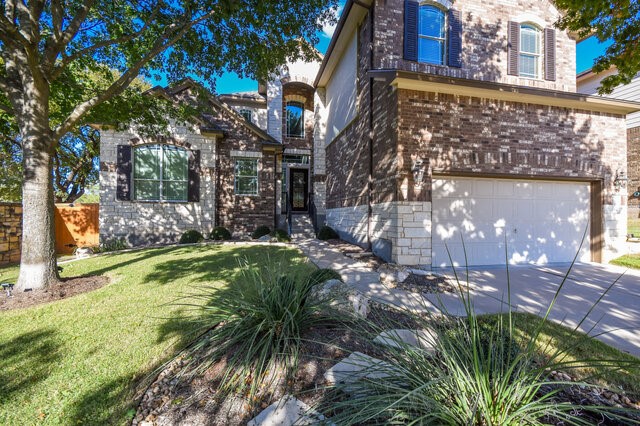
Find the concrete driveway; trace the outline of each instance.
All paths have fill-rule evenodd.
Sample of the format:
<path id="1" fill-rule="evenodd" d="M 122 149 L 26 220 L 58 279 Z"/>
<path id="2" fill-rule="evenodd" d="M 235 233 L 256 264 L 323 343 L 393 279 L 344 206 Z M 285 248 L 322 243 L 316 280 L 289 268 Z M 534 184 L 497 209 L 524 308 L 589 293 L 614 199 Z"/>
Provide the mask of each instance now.
<path id="1" fill-rule="evenodd" d="M 579 329 L 610 345 L 640 358 L 640 272 L 610 265 L 590 264 L 575 264 L 559 295 L 548 318 L 569 327 L 576 327 L 588 313 Z M 508 280 L 506 267 L 469 269 L 470 294 L 476 314 L 507 312 L 508 304 L 508 281 L 511 289 L 511 306 L 518 311 L 541 315 L 545 314 L 570 265 L 555 265 L 546 267 L 532 266 L 515 266 L 509 268 Z M 464 315 L 465 311 L 460 297 L 455 294 L 430 294 L 423 297 L 402 290 L 390 289 L 370 279 L 361 279 L 351 276 L 350 282 L 357 288 L 375 300 L 400 306 L 418 311 L 440 311 L 455 315 Z M 453 270 L 440 270 L 436 272 L 445 275 L 455 284 Z M 466 271 L 461 269 L 457 271 L 461 283 L 466 283 Z M 589 311 L 606 291 L 606 294 L 589 314 Z M 610 290 L 606 289 L 614 283 Z"/>
<path id="2" fill-rule="evenodd" d="M 550 314 L 550 319 L 570 327 L 575 327 L 589 314 L 580 329 L 608 344 L 624 351 L 640 357 L 640 272 L 610 265 L 594 264 L 576 264 L 562 288 Z M 506 310 L 508 299 L 508 281 L 511 287 L 511 305 L 518 311 L 542 315 L 546 312 L 570 265 L 558 265 L 545 267 L 529 266 L 510 267 L 508 280 L 506 267 L 469 270 L 469 280 L 473 304 L 477 313 L 496 313 Z M 439 307 L 443 307 L 451 313 L 458 314 L 464 313 L 459 296 L 447 295 L 439 297 L 428 295 L 429 301 Z M 466 282 L 466 271 L 457 270 L 460 282 Z M 606 291 L 606 294 L 590 313 L 588 312 Z M 451 278 L 453 275 L 451 270 L 440 271 Z"/>
<path id="3" fill-rule="evenodd" d="M 580 330 L 589 334 L 610 345 L 640 357 L 640 271 L 613 266 L 591 263 L 575 264 L 569 278 L 565 283 L 550 314 L 550 319 L 573 328 L 589 313 L 588 317 L 581 325 Z M 511 305 L 518 311 L 544 315 L 570 265 L 556 265 L 547 267 L 529 266 L 509 267 L 509 281 L 506 268 L 474 268 L 469 271 L 470 293 L 476 313 L 491 313 L 506 312 L 508 304 L 508 281 L 511 288 Z M 402 290 L 388 288 L 380 283 L 378 273 L 373 271 L 364 263 L 348 258 L 326 243 L 308 239 L 297 244 L 318 267 L 335 269 L 340 272 L 344 280 L 374 300 L 419 311 L 445 311 L 451 314 L 461 315 L 465 313 L 460 297 L 454 294 L 429 295 L 425 297 Z M 446 275 L 454 282 L 452 270 L 439 270 L 435 272 Z M 459 269 L 458 274 L 461 282 L 466 284 L 466 271 Z M 615 282 L 613 286 L 590 313 L 589 311 L 607 289 Z"/>

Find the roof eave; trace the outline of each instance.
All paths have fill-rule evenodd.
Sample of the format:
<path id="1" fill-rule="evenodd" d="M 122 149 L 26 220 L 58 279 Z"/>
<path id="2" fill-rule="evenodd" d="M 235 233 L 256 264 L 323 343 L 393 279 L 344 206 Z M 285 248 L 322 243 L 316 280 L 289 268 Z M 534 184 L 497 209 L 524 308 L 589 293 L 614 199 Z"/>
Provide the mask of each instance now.
<path id="1" fill-rule="evenodd" d="M 475 81 L 400 71 L 400 72 L 386 72 L 387 77 L 392 77 L 391 85 L 399 89 L 424 91 L 508 101 L 586 110 L 622 115 L 640 111 L 640 103 L 597 96 L 504 84 L 500 83 Z M 378 73 L 382 76 L 386 73 Z"/>

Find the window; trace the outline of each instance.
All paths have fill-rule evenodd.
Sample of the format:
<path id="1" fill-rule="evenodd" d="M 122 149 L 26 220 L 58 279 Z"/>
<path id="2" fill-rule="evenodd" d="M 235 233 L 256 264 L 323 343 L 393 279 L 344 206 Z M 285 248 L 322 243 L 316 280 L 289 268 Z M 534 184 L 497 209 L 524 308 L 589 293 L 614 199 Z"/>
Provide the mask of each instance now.
<path id="1" fill-rule="evenodd" d="M 441 65 L 445 64 L 446 28 L 446 16 L 444 11 L 434 5 L 426 4 L 420 5 L 418 21 L 418 61 L 423 62 Z"/>
<path id="2" fill-rule="evenodd" d="M 249 109 L 240 109 L 239 112 L 247 122 L 252 123 L 252 111 Z"/>
<path id="3" fill-rule="evenodd" d="M 283 154 L 283 160 L 282 158 L 283 168 L 285 163 L 289 163 L 289 164 L 293 163 L 298 164 L 309 164 L 309 155 L 303 155 L 305 154 L 300 155 L 294 154 Z"/>
<path id="4" fill-rule="evenodd" d="M 297 102 L 288 102 L 286 105 L 286 136 L 291 137 L 297 137 L 304 138 L 304 104 Z"/>
<path id="5" fill-rule="evenodd" d="M 188 154 L 185 149 L 168 145 L 147 145 L 134 148 L 134 199 L 144 201 L 187 201 L 188 191 Z"/>
<path id="6" fill-rule="evenodd" d="M 234 176 L 235 174 L 234 192 L 238 195 L 258 195 L 258 159 L 235 159 L 235 169 Z"/>
<path id="7" fill-rule="evenodd" d="M 536 27 L 530 24 L 522 24 L 520 27 L 520 41 L 519 64 L 519 75 L 523 77 L 534 78 L 540 78 L 541 38 L 541 31 Z"/>

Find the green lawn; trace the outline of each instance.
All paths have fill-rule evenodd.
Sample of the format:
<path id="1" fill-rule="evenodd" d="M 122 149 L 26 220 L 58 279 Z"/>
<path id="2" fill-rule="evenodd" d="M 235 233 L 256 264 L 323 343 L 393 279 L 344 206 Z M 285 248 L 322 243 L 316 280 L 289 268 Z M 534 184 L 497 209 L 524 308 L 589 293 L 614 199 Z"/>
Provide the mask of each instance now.
<path id="1" fill-rule="evenodd" d="M 550 321 L 546 321 L 541 331 L 537 346 L 541 357 L 551 354 L 558 350 L 565 354 L 564 360 L 568 362 L 579 360 L 590 360 L 602 362 L 611 361 L 615 368 L 603 365 L 587 368 L 582 367 L 566 372 L 575 377 L 613 389 L 618 388 L 640 398 L 640 360 L 633 356 L 622 352 L 594 338 L 587 338 L 584 334 Z M 524 313 L 517 313 L 513 315 L 516 337 L 519 341 L 527 343 L 540 324 L 541 318 L 535 315 Z M 499 315 L 480 315 L 481 320 L 490 323 L 498 321 Z M 503 320 L 506 321 L 507 316 L 503 314 Z"/>
<path id="2" fill-rule="evenodd" d="M 636 269 L 640 269 L 640 254 L 633 255 L 625 255 L 611 261 L 610 263 L 617 265 Z"/>
<path id="3" fill-rule="evenodd" d="M 197 328 L 194 319 L 185 314 L 186 308 L 173 304 L 177 297 L 193 290 L 194 286 L 211 285 L 223 288 L 232 283 L 238 273 L 237 259 L 244 256 L 252 262 L 261 262 L 266 258 L 281 260 L 291 268 L 310 268 L 303 255 L 296 250 L 280 247 L 237 245 L 212 245 L 206 246 L 154 249 L 104 256 L 64 265 L 63 277 L 88 274 L 109 275 L 111 283 L 98 290 L 57 302 L 26 309 L 0 312 L 0 424 L 14 425 L 45 424 L 124 424 L 133 416 L 136 401 L 156 369 L 169 359 L 191 339 Z M 17 267 L 0 269 L 0 281 L 15 282 L 18 271 Z"/>

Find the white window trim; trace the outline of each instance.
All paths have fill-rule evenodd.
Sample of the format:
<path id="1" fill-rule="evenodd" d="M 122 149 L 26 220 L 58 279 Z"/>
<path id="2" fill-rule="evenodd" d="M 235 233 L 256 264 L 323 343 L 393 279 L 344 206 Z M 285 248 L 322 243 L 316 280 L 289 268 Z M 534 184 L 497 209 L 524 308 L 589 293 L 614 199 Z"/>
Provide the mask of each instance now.
<path id="1" fill-rule="evenodd" d="M 451 7 L 450 2 L 431 0 L 429 1 L 424 1 L 419 3 L 419 10 L 422 6 L 431 6 L 441 11 L 444 16 L 444 38 L 422 35 L 420 32 L 420 18 L 421 14 L 418 10 L 418 62 L 428 64 L 439 66 L 446 66 L 448 62 L 448 39 L 449 35 L 448 26 L 448 11 Z M 420 60 L 420 39 L 435 40 L 443 42 L 443 49 L 441 63 L 429 62 Z M 448 7 L 444 3 L 449 3 Z"/>
<path id="2" fill-rule="evenodd" d="M 185 148 L 177 146 L 164 144 L 149 144 L 145 145 L 132 146 L 133 156 L 131 183 L 131 190 L 132 200 L 138 202 L 186 203 L 189 202 L 189 169 L 188 150 Z M 154 146 L 160 147 L 161 157 L 159 167 L 159 179 L 144 179 L 135 177 L 136 159 L 136 155 L 137 149 L 145 147 L 152 147 Z M 186 180 L 167 180 L 163 179 L 164 159 L 164 151 L 165 147 L 169 147 L 187 152 L 186 173 Z M 137 181 L 158 182 L 159 199 L 140 199 L 136 197 L 135 186 Z M 186 183 L 187 187 L 186 197 L 184 199 L 176 200 L 165 199 L 163 196 L 164 190 L 163 184 L 165 181 L 170 182 L 181 182 Z"/>
<path id="3" fill-rule="evenodd" d="M 234 169 L 233 173 L 234 177 L 234 195 L 240 196 L 255 197 L 259 196 L 260 190 L 259 171 L 260 173 L 259 166 L 259 159 L 256 157 L 234 157 Z M 243 161 L 251 161 L 255 162 L 256 166 L 256 177 L 255 175 L 256 183 L 256 190 L 255 194 L 253 193 L 248 194 L 246 193 L 238 193 L 237 180 L 238 176 L 236 172 L 236 166 L 238 160 Z M 252 176 L 242 176 L 245 177 L 254 177 Z"/>
<path id="4" fill-rule="evenodd" d="M 525 26 L 537 30 L 539 53 L 522 52 L 521 45 L 518 48 L 518 76 L 522 78 L 533 80 L 543 80 L 544 60 L 544 32 L 540 26 L 533 22 L 530 21 L 526 22 L 520 22 L 519 36 L 520 44 L 522 41 L 522 30 Z M 522 55 L 537 58 L 536 65 L 536 76 L 523 75 L 520 68 L 521 64 L 521 59 Z"/>
<path id="5" fill-rule="evenodd" d="M 247 122 L 252 124 L 253 122 L 253 112 L 251 109 L 247 108 L 240 108 L 238 111 L 238 112 Z M 245 113 L 248 113 L 249 118 L 245 117 Z"/>

